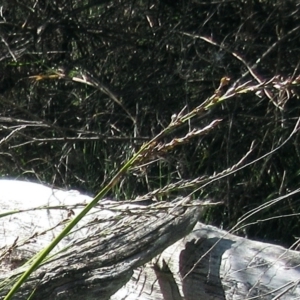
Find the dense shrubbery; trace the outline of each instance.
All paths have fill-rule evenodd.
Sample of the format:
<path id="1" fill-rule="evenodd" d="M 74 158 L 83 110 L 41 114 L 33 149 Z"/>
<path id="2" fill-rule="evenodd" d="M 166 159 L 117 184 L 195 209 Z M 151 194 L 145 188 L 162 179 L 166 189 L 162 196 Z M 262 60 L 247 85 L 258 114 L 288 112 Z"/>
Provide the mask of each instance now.
<path id="1" fill-rule="evenodd" d="M 0 29 L 2 41 L 0 51 L 0 122 L 1 143 L 0 168 L 2 176 L 19 177 L 92 192 L 96 192 L 129 157 L 136 152 L 143 143 L 168 126 L 174 113 L 179 113 L 185 106 L 187 113 L 214 94 L 222 78 L 229 76 L 230 84 L 222 88 L 222 93 L 231 88 L 246 83 L 253 85 L 270 80 L 283 82 L 289 78 L 291 83 L 299 74 L 299 5 L 294 1 L 132 1 L 22 1 L 5 1 L 1 4 Z M 297 122 L 300 107 L 297 92 L 297 84 L 285 84 L 283 89 L 275 89 L 274 85 L 266 91 L 238 94 L 222 102 L 161 139 L 164 143 L 185 135 L 194 128 L 198 129 L 217 119 L 223 119 L 219 126 L 204 136 L 195 138 L 187 144 L 172 148 L 168 153 L 153 158 L 151 164 L 140 166 L 129 172 L 110 194 L 117 198 L 132 198 L 177 182 L 177 188 L 165 194 L 157 192 L 157 198 L 170 198 L 179 194 L 225 201 L 224 207 L 208 212 L 207 221 L 230 229 L 243 214 L 271 200 L 297 190 L 299 181 L 299 158 L 298 133 L 294 134 L 283 146 L 279 147 L 290 136 Z M 254 215 L 246 221 L 256 223 L 246 228 L 247 236 L 291 244 L 299 231 L 298 221 L 299 205 L 296 193 Z M 230 175 L 211 182 L 209 177 L 230 168 L 241 160 L 253 144 L 253 149 L 242 164 L 256 160 L 278 147 L 276 151 Z M 203 180 L 184 188 L 178 186 L 201 176 Z"/>

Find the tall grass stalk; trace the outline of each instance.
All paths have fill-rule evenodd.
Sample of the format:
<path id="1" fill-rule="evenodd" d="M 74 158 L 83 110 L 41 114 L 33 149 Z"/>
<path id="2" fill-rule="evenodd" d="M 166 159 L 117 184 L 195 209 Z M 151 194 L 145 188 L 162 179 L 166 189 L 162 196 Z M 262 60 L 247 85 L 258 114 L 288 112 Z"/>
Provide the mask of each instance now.
<path id="1" fill-rule="evenodd" d="M 31 260 L 31 264 L 14 285 L 3 300 L 10 300 L 21 286 L 46 258 L 54 248 L 74 227 L 110 190 L 116 186 L 124 174 L 137 165 L 151 161 L 158 155 L 162 155 L 166 153 L 170 150 L 179 145 L 187 143 L 196 136 L 205 135 L 217 126 L 222 120 L 215 120 L 205 127 L 201 129 L 193 129 L 183 137 L 173 139 L 167 143 L 160 142 L 161 138 L 171 133 L 177 128 L 195 117 L 204 114 L 216 105 L 225 100 L 234 97 L 235 95 L 258 91 L 272 88 L 279 89 L 289 88 L 292 85 L 298 85 L 300 81 L 298 78 L 285 87 L 283 83 L 279 86 L 277 77 L 263 84 L 253 85 L 249 82 L 237 87 L 231 87 L 222 96 L 222 90 L 224 86 L 228 84 L 229 78 L 222 78 L 219 87 L 212 96 L 188 113 L 185 113 L 185 108 L 177 115 L 173 115 L 170 124 L 156 136 L 146 143 L 141 146 L 137 153 L 132 156 L 116 173 L 113 177 L 85 208 L 71 221 L 67 225 L 62 231 L 47 247 L 42 250 Z"/>

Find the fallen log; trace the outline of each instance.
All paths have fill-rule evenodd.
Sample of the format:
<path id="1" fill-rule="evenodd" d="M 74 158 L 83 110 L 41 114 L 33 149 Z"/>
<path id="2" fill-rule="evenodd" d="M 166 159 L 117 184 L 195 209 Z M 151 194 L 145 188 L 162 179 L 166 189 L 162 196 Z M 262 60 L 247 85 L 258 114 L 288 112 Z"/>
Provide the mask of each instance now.
<path id="1" fill-rule="evenodd" d="M 158 203 L 148 206 L 143 206 L 127 202 L 117 202 L 105 199 L 87 215 L 66 239 L 61 242 L 55 250 L 54 254 L 37 269 L 22 287 L 14 299 L 25 299 L 34 291 L 32 299 L 68 299 L 155 300 L 242 299 L 284 299 L 300 299 L 300 253 L 276 245 L 253 241 L 233 235 L 220 229 L 197 222 L 202 213 L 204 203 L 178 198 L 172 203 Z M 62 191 L 36 184 L 17 181 L 0 180 L 0 299 L 4 297 L 16 279 L 28 266 L 23 264 L 52 240 L 74 214 L 92 199 L 75 191 Z"/>
<path id="2" fill-rule="evenodd" d="M 184 238 L 169 247 L 149 263 L 135 271 L 131 280 L 114 295 L 110 300 L 148 300 L 152 299 L 161 300 L 197 300 L 201 299 L 212 300 L 251 300 L 257 299 L 272 300 L 281 300 L 300 299 L 300 253 L 279 246 L 250 240 L 230 234 L 215 227 L 202 224 L 198 222 L 192 232 Z"/>
<path id="3" fill-rule="evenodd" d="M 135 205 L 131 203 L 104 200 L 87 215 L 66 239 L 55 248 L 56 254 L 50 257 L 34 272 L 30 278 L 21 288 L 14 299 L 27 299 L 31 294 L 32 299 L 107 299 L 126 283 L 133 274 L 133 270 L 149 261 L 169 246 L 190 232 L 199 218 L 202 209 L 201 205 L 184 206 L 188 199 L 177 198 L 173 203 L 160 203 L 148 206 Z M 0 207 L 1 211 L 0 222 L 0 257 L 1 261 L 0 274 L 0 299 L 4 297 L 20 274 L 28 267 L 28 260 L 51 241 L 62 229 L 71 217 L 79 211 L 91 198 L 75 192 L 62 191 L 36 184 L 17 181 L 0 180 Z"/>

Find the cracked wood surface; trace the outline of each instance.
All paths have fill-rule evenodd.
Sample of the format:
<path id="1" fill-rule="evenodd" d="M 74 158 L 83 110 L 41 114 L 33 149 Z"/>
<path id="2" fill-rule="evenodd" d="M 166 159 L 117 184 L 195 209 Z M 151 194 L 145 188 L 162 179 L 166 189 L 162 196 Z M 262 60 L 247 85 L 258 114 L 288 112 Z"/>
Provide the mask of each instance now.
<path id="1" fill-rule="evenodd" d="M 113 296 L 110 300 L 176 300 L 197 300 L 201 299 L 212 300 L 280 300 L 300 299 L 300 253 L 276 245 L 254 241 L 233 235 L 214 227 L 198 222 L 192 232 L 184 238 L 169 247 L 149 263 L 135 271 L 130 281 Z"/>
<path id="2" fill-rule="evenodd" d="M 187 199 L 179 198 L 173 203 L 161 203 L 150 206 L 140 206 L 128 203 L 105 200 L 88 215 L 82 221 L 72 234 L 55 249 L 57 253 L 42 265 L 21 288 L 19 292 L 13 299 L 25 299 L 34 291 L 33 299 L 107 299 L 126 283 L 133 274 L 133 270 L 144 264 L 160 253 L 166 248 L 189 233 L 196 223 L 202 210 L 201 205 L 190 207 L 182 205 Z M 66 192 L 35 184 L 15 181 L 0 180 L 0 206 L 1 210 L 0 227 L 1 246 L 0 253 L 2 273 L 0 270 L 0 298 L 3 298 L 11 287 L 15 279 L 26 267 L 18 267 L 48 243 L 62 228 L 67 220 L 74 214 L 78 213 L 79 208 L 92 198 L 73 192 Z"/>
<path id="3" fill-rule="evenodd" d="M 200 299 L 215 300 L 253 300 L 257 299 L 276 300 L 300 299 L 300 256 L 298 252 L 271 244 L 253 241 L 235 236 L 219 229 L 197 222 L 202 213 L 203 205 L 193 201 L 196 206 L 187 206 L 192 203 L 186 199 L 178 198 L 174 203 L 160 203 L 148 206 L 143 206 L 125 202 L 117 202 L 105 199 L 86 216 L 67 238 L 62 241 L 55 250 L 56 254 L 43 264 L 22 287 L 14 299 L 26 299 L 34 289 L 35 293 L 32 299 L 71 299 L 150 300 L 196 300 Z M 66 222 L 92 199 L 75 191 L 63 191 L 28 182 L 0 180 L 0 287 L 0 299 L 4 296 L 12 285 L 15 278 L 27 267 L 20 266 L 49 243 L 65 225 Z"/>

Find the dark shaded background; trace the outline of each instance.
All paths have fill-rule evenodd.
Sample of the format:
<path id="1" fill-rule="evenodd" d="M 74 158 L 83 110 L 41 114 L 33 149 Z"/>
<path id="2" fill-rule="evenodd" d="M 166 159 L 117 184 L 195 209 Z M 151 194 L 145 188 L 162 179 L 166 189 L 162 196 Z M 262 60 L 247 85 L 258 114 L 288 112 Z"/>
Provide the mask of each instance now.
<path id="1" fill-rule="evenodd" d="M 58 186 L 96 193 L 118 168 L 144 143 L 168 125 L 172 114 L 177 113 L 185 106 L 190 110 L 213 94 L 223 76 L 231 77 L 231 82 L 254 80 L 251 74 L 244 75 L 249 65 L 261 80 L 268 80 L 277 75 L 287 78 L 299 75 L 300 5 L 295 1 L 272 0 L 224 1 L 136 1 L 132 0 L 106 1 L 58 1 L 4 0 L 0 6 L 0 175 L 44 182 Z M 254 93 L 237 96 L 219 105 L 208 115 L 177 131 L 175 136 L 184 136 L 192 127 L 200 128 L 216 118 L 224 119 L 217 129 L 203 138 L 175 149 L 154 163 L 131 172 L 110 194 L 113 198 L 129 199 L 182 179 L 190 180 L 200 176 L 210 176 L 234 165 L 244 156 L 254 140 L 255 147 L 247 162 L 258 158 L 277 147 L 291 134 L 299 115 L 299 101 L 296 87 L 290 95 L 277 95 L 273 102 L 266 97 L 259 97 Z M 223 179 L 218 180 L 195 192 L 193 196 L 225 201 L 224 207 L 208 211 L 206 221 L 229 230 L 242 215 L 264 203 L 295 190 L 299 187 L 299 135 L 295 134 L 287 144 L 267 157 Z M 248 219 L 247 237 L 291 245 L 299 233 L 299 203 L 297 194 L 282 200 Z M 87 73 L 102 84 L 120 100 L 119 104 L 100 89 L 69 79 Z M 168 193 L 168 199 L 180 194 L 185 195 L 196 189 L 192 188 Z M 62 79 L 54 74 L 67 74 Z M 235 53 L 245 61 L 238 59 Z"/>

